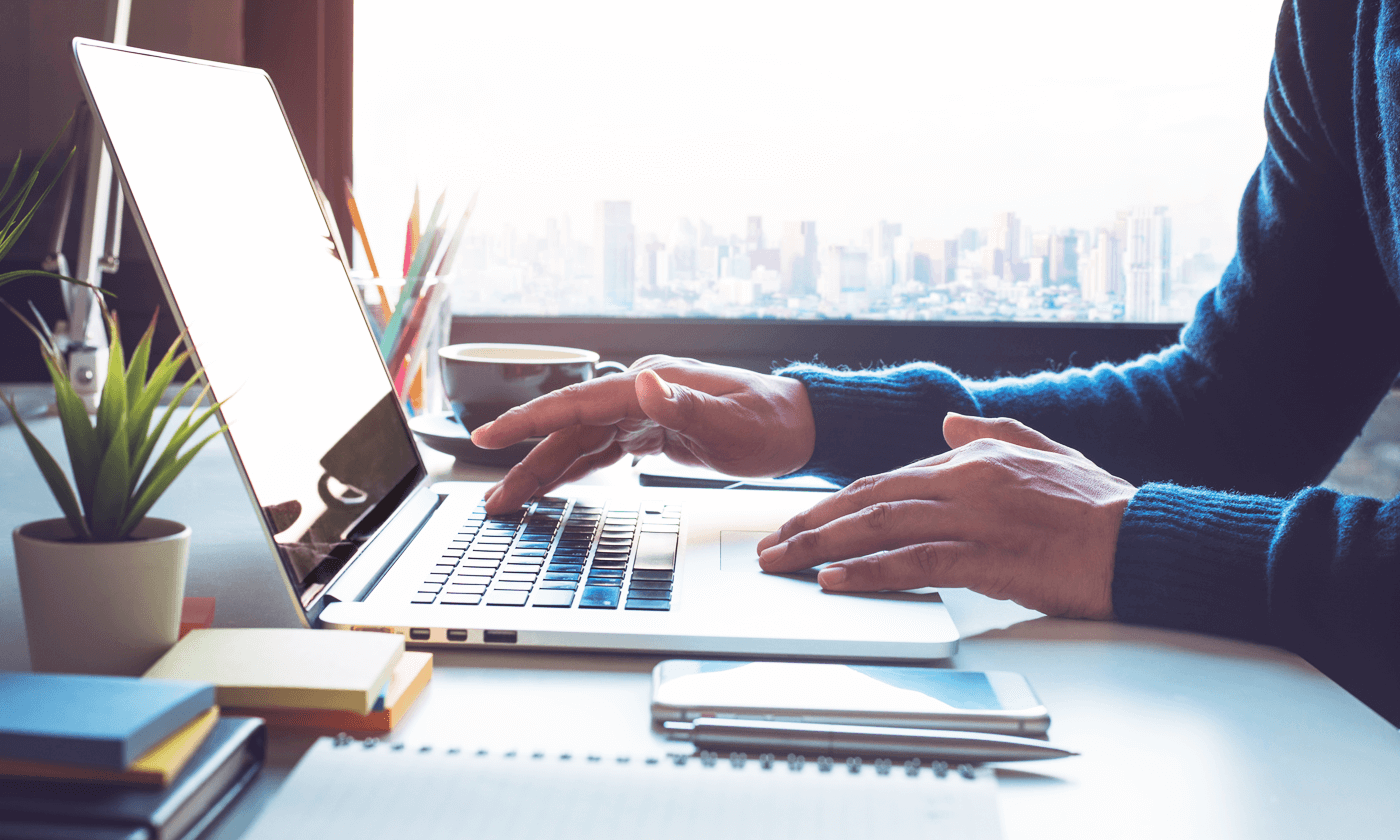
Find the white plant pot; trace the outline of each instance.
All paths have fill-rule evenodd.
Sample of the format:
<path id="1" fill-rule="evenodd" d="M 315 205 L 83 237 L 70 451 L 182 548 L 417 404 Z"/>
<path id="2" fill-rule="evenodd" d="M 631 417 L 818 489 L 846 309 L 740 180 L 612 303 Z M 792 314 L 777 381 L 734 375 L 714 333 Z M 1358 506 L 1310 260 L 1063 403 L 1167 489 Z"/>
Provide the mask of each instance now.
<path id="1" fill-rule="evenodd" d="M 65 519 L 54 519 L 28 523 L 12 532 L 32 669 L 36 671 L 76 673 L 140 675 L 177 641 L 186 576 L 190 530 L 180 523 L 147 517 L 133 532 L 130 540 L 106 543 L 76 542 Z"/>

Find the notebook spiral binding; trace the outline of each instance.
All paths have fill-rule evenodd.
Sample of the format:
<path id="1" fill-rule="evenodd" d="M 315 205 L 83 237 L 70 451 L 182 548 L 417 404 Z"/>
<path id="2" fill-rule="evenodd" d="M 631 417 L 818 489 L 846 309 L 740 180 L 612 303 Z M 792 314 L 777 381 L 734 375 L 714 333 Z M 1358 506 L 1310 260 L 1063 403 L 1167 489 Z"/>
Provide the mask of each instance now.
<path id="1" fill-rule="evenodd" d="M 764 753 L 752 758 L 745 752 L 730 752 L 726 757 L 712 751 L 702 751 L 693 754 L 669 753 L 662 757 L 650 756 L 640 760 L 641 764 L 655 766 L 667 761 L 681 768 L 694 759 L 704 768 L 713 768 L 725 760 L 733 769 L 743 769 L 752 759 L 763 771 L 771 771 L 784 763 L 790 772 L 802 772 L 808 764 L 813 764 L 818 772 L 831 773 L 837 765 L 837 759 L 830 756 L 811 757 L 792 753 L 781 759 L 772 753 Z M 866 763 L 859 757 L 848 757 L 842 763 L 851 775 L 861 774 L 866 766 L 872 767 L 878 776 L 890 776 L 897 765 L 907 777 L 917 777 L 926 769 L 933 778 L 960 777 L 970 781 L 977 777 L 974 765 L 963 763 L 954 765 L 944 761 L 933 761 L 925 764 L 915 757 L 901 762 L 883 758 Z M 411 751 L 401 742 L 388 743 L 372 737 L 359 741 L 344 732 L 334 738 L 335 748 L 386 749 L 397 752 Z M 500 753 L 503 758 L 523 758 L 536 761 L 546 760 L 549 756 L 541 751 L 523 753 L 512 750 Z M 449 747 L 440 751 L 449 755 L 465 754 L 486 758 L 491 752 L 485 749 L 465 750 L 458 747 Z M 588 754 L 583 759 L 590 763 L 603 763 L 602 755 Z M 438 751 L 429 744 L 411 750 L 424 754 Z M 633 763 L 631 756 L 620 755 L 612 759 L 619 764 Z M 571 761 L 577 757 L 566 752 L 557 754 L 557 761 Z"/>

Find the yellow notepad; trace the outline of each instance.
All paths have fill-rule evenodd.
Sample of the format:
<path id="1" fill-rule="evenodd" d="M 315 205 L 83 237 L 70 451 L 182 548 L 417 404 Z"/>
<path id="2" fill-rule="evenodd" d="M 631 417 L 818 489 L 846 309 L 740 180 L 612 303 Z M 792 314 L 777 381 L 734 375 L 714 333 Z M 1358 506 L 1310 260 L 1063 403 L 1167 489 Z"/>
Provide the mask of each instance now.
<path id="1" fill-rule="evenodd" d="M 389 684 L 384 693 L 384 708 L 363 715 L 341 710 L 307 709 L 269 709 L 227 710 L 231 714 L 243 714 L 262 717 L 269 726 L 312 729 L 334 732 L 389 733 L 411 707 L 428 683 L 432 674 L 432 654 L 426 652 L 406 651 L 395 668 Z"/>
<path id="2" fill-rule="evenodd" d="M 216 684 L 220 706 L 245 708 L 298 708 L 343 710 L 363 715 L 369 713 L 381 694 L 404 650 L 404 637 L 394 634 L 330 630 L 253 628 L 247 629 L 207 629 L 191 631 L 145 673 L 146 677 L 199 680 Z"/>
<path id="3" fill-rule="evenodd" d="M 216 705 L 203 713 L 142 755 L 124 771 L 113 770 L 97 767 L 11 759 L 0 759 L 0 776 L 9 777 L 95 781 L 137 785 L 167 785 L 183 768 L 219 720 L 220 710 Z"/>

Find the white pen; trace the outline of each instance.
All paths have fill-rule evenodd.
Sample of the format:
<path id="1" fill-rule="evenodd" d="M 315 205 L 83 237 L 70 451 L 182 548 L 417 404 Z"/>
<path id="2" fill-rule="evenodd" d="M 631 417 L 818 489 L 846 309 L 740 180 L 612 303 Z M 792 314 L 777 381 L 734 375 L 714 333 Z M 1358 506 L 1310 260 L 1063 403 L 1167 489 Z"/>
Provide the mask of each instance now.
<path id="1" fill-rule="evenodd" d="M 966 761 L 1010 761 L 1047 759 L 1073 756 L 1077 753 L 1040 740 L 1015 736 L 947 730 L 736 719 L 699 718 L 688 722 L 669 721 L 663 724 L 670 738 L 690 741 L 702 749 L 717 750 L 755 749 L 798 753 L 810 756 L 827 755 L 855 755 Z"/>

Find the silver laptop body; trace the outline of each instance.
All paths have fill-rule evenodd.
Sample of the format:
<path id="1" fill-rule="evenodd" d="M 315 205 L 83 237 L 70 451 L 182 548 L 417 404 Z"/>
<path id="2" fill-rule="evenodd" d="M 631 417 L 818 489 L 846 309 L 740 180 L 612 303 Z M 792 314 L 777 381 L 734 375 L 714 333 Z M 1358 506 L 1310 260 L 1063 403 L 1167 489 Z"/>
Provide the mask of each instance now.
<path id="1" fill-rule="evenodd" d="M 271 81 L 262 71 L 74 39 L 76 65 L 170 304 L 219 400 L 233 455 L 261 518 L 288 590 L 307 626 L 398 632 L 420 645 L 504 646 L 784 657 L 927 660 L 954 654 L 959 636 L 936 592 L 835 595 L 821 593 L 812 575 L 767 575 L 759 570 L 753 545 L 815 499 L 811 493 L 571 486 L 563 488 L 538 511 L 545 521 L 600 524 L 588 557 L 603 558 L 602 537 L 623 576 L 616 605 L 586 604 L 583 590 L 591 580 L 605 596 L 602 563 L 590 561 L 571 602 L 544 586 L 569 580 L 561 541 L 506 549 L 524 569 L 534 554 L 537 575 L 523 598 L 506 596 L 502 581 L 472 586 L 480 568 L 462 564 L 492 555 L 479 506 L 484 483 L 430 483 Z M 675 546 L 668 579 L 666 569 L 664 545 Z M 664 603 L 656 579 L 670 580 Z M 620 539 L 633 522 L 630 550 Z M 510 583 L 530 578 L 511 572 Z"/>

